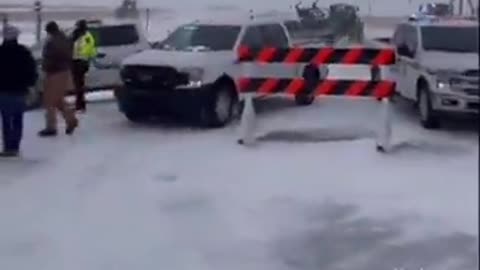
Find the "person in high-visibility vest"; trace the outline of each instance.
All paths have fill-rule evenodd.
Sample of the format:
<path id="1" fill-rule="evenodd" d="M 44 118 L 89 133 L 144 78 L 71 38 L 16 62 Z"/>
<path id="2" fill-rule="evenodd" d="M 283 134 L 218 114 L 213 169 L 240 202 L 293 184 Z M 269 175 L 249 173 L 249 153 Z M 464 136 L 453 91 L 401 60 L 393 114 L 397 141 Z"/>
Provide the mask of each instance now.
<path id="1" fill-rule="evenodd" d="M 73 48 L 73 64 L 72 68 L 76 97 L 75 107 L 77 111 L 86 111 L 85 90 L 85 78 L 90 66 L 90 62 L 97 56 L 97 52 L 95 39 L 88 29 L 87 23 L 85 20 L 81 20 L 76 23 L 76 27 L 72 34 Z"/>

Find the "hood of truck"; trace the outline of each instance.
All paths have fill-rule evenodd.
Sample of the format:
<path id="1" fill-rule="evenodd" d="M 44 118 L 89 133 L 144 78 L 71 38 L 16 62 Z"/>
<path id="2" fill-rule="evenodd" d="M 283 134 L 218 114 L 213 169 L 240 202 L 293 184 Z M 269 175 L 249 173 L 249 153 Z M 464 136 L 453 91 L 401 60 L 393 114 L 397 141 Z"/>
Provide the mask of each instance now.
<path id="1" fill-rule="evenodd" d="M 225 64 L 229 62 L 233 63 L 235 59 L 235 54 L 233 52 L 193 51 L 182 51 L 164 50 L 150 49 L 127 57 L 122 63 L 123 66 L 128 65 L 158 66 L 171 66 L 178 69 L 192 67 L 204 67 L 221 63 Z"/>
<path id="2" fill-rule="evenodd" d="M 461 72 L 465 70 L 472 69 L 478 69 L 479 57 L 479 53 L 470 53 L 432 52 L 426 52 L 421 57 L 421 63 L 427 68 L 434 70 L 446 70 L 457 71 Z"/>

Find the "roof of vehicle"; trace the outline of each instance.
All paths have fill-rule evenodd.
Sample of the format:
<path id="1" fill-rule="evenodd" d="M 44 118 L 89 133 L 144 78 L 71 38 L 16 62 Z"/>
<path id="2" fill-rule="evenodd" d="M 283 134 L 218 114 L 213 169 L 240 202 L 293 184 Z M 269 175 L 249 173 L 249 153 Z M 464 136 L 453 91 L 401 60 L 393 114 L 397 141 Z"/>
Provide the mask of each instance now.
<path id="1" fill-rule="evenodd" d="M 245 13 L 232 15 L 220 16 L 214 16 L 207 18 L 202 18 L 195 20 L 191 23 L 199 24 L 212 25 L 221 25 L 242 26 L 262 24 L 271 23 L 282 23 L 289 20 L 296 20 L 299 18 L 293 13 L 285 13 L 270 12 L 266 13 L 256 13 L 258 14 L 250 13 Z"/>
<path id="2" fill-rule="evenodd" d="M 463 17 L 451 17 L 447 18 L 443 17 L 423 17 L 425 18 L 421 18 L 414 20 L 409 21 L 408 24 L 412 24 L 413 25 L 422 27 L 425 26 L 441 26 L 448 27 L 446 26 L 453 27 L 468 27 L 477 26 L 478 28 L 479 24 L 476 19 L 467 18 Z"/>

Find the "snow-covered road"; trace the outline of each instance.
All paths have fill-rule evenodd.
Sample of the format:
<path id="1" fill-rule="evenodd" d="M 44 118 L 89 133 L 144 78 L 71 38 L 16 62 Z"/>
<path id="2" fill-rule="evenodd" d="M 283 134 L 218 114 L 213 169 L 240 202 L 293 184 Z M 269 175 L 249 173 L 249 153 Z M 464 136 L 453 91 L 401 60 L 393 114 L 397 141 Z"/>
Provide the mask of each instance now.
<path id="1" fill-rule="evenodd" d="M 0 161 L 0 270 L 92 270 L 171 269 L 288 270 L 332 269 L 385 270 L 404 269 L 469 270 L 477 269 L 478 213 L 478 144 L 476 131 L 466 125 L 433 132 L 422 130 L 407 106 L 397 106 L 395 126 L 395 151 L 387 156 L 375 152 L 370 130 L 375 127 L 376 107 L 362 102 L 324 101 L 307 108 L 298 108 L 281 99 L 259 102 L 260 129 L 265 135 L 258 147 L 250 149 L 236 145 L 237 125 L 217 130 L 201 130 L 164 121 L 142 125 L 130 124 L 118 113 L 115 104 L 107 102 L 91 104 L 86 115 L 82 116 L 80 130 L 72 137 L 62 136 L 52 139 L 39 139 L 34 133 L 43 126 L 43 114 L 38 111 L 27 113 L 23 155 L 20 160 Z"/>

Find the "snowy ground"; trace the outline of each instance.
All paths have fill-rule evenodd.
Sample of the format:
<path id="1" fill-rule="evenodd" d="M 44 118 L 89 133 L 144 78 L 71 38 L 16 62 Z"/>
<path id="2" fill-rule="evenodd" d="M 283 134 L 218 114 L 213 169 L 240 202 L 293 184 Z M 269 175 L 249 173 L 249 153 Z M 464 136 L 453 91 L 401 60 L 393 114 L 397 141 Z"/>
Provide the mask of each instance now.
<path id="1" fill-rule="evenodd" d="M 412 269 L 476 270 L 478 195 L 478 144 L 475 129 L 466 125 L 447 127 L 445 131 L 428 132 L 420 128 L 408 106 L 397 106 L 395 126 L 395 150 L 387 155 L 375 153 L 371 130 L 375 128 L 376 106 L 362 102 L 325 101 L 308 108 L 296 108 L 283 99 L 259 102 L 260 132 L 265 135 L 258 147 L 251 149 L 236 145 L 237 126 L 219 130 L 199 130 L 165 121 L 141 126 L 130 124 L 118 113 L 114 104 L 106 102 L 92 104 L 81 120 L 81 127 L 73 137 L 62 136 L 55 139 L 39 139 L 34 133 L 42 127 L 42 112 L 27 113 L 23 159 L 0 162 L 0 269 L 12 270 L 115 269 L 276 269 L 363 269 L 375 270 Z"/>

